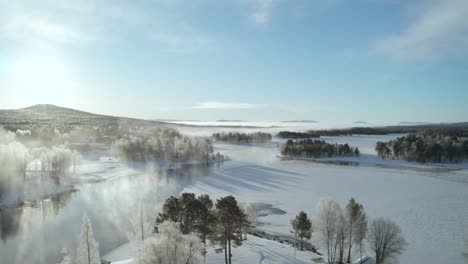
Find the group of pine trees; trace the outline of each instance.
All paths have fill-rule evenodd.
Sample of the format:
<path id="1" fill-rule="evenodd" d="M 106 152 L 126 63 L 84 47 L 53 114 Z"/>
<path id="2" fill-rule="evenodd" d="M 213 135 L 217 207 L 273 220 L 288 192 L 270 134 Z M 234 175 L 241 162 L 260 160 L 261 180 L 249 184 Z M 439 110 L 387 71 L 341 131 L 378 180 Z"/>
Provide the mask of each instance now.
<path id="1" fill-rule="evenodd" d="M 213 139 L 217 141 L 221 141 L 237 143 L 264 143 L 271 142 L 272 138 L 272 135 L 268 133 L 260 132 L 247 133 L 235 132 L 231 132 L 227 133 L 223 132 L 221 133 L 214 133 L 212 136 Z"/>
<path id="2" fill-rule="evenodd" d="M 361 151 L 356 147 L 352 147 L 347 144 L 333 144 L 327 143 L 322 140 L 303 139 L 301 140 L 289 140 L 283 145 L 281 150 L 281 154 L 285 156 L 300 157 L 304 157 L 321 158 L 325 157 L 346 156 L 359 156 Z"/>
<path id="3" fill-rule="evenodd" d="M 373 220 L 368 227 L 368 219 L 363 206 L 352 197 L 346 206 L 343 210 L 337 201 L 330 199 L 321 199 L 318 205 L 316 217 L 314 223 L 303 210 L 291 222 L 292 228 L 299 241 L 298 245 L 301 251 L 303 250 L 304 240 L 310 240 L 314 230 L 317 233 L 326 253 L 328 263 L 352 263 L 353 246 L 359 247 L 360 257 L 362 263 L 363 246 L 364 240 L 367 239 L 370 249 L 375 253 L 376 264 L 383 264 L 388 260 L 396 257 L 404 251 L 407 243 L 401 234 L 401 229 L 391 220 L 383 218 L 378 218 Z"/>
<path id="4" fill-rule="evenodd" d="M 169 222 L 176 223 L 182 234 L 196 234 L 202 243 L 206 246 L 207 241 L 211 241 L 214 244 L 219 246 L 218 252 L 224 252 L 226 264 L 232 264 L 232 247 L 241 245 L 245 235 L 249 230 L 253 223 L 248 219 L 251 219 L 243 208 L 239 206 L 236 200 L 233 196 L 227 196 L 216 200 L 215 205 L 207 194 L 201 195 L 197 197 L 192 193 L 182 193 L 179 198 L 172 196 L 166 200 L 161 212 L 158 215 L 154 232 L 159 233 L 160 226 L 164 223 Z"/>
<path id="5" fill-rule="evenodd" d="M 401 159 L 409 161 L 414 161 L 422 163 L 458 163 L 468 159 L 468 139 L 454 135 L 449 135 L 435 131 L 428 131 L 424 132 L 413 134 L 385 142 L 378 141 L 375 148 L 380 159 Z"/>

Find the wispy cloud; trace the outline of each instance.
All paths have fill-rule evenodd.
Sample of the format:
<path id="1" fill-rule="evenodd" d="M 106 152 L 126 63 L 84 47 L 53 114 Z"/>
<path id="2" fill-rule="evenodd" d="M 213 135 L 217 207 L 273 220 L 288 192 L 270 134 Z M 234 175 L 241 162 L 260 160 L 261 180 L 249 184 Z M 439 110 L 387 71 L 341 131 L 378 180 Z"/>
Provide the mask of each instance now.
<path id="1" fill-rule="evenodd" d="M 400 59 L 410 60 L 417 59 L 438 59 L 453 56 L 468 55 L 468 1 L 464 0 L 436 0 L 434 1 L 427 1 L 424 6 L 419 7 L 418 12 L 411 13 L 415 16 L 410 24 L 402 32 L 390 35 L 376 41 L 375 46 L 378 51 Z"/>
<path id="2" fill-rule="evenodd" d="M 86 33 L 70 25 L 55 22 L 39 17 L 20 15 L 11 18 L 5 25 L 3 29 L 4 31 L 4 36 L 20 42 L 27 40 L 37 42 L 45 42 L 59 44 L 73 44 L 82 43 L 90 41 L 92 37 Z"/>
<path id="3" fill-rule="evenodd" d="M 0 47 L 7 45 L 20 48 L 26 47 L 32 50 L 36 50 L 40 47 L 48 47 L 53 50 L 59 47 L 65 47 L 74 45 L 91 43 L 97 40 L 103 42 L 131 41 L 135 39 L 152 41 L 160 46 L 162 50 L 191 51 L 203 47 L 212 42 L 212 37 L 202 33 L 196 28 L 191 27 L 191 24 L 184 15 L 186 10 L 196 3 L 184 4 L 180 1 L 159 0 L 155 1 L 134 1 L 130 2 L 121 0 L 112 1 L 111 5 L 105 1 L 92 0 L 64 1 L 43 0 L 39 3 L 19 1 L 0 0 Z"/>
<path id="4" fill-rule="evenodd" d="M 191 108 L 198 109 L 250 109 L 266 107 L 269 105 L 263 104 L 242 103 L 234 102 L 202 102 Z"/>
<path id="5" fill-rule="evenodd" d="M 255 7 L 254 11 L 250 14 L 249 18 L 254 24 L 263 28 L 267 27 L 270 21 L 271 13 L 273 8 L 273 4 L 274 0 L 255 0 Z"/>

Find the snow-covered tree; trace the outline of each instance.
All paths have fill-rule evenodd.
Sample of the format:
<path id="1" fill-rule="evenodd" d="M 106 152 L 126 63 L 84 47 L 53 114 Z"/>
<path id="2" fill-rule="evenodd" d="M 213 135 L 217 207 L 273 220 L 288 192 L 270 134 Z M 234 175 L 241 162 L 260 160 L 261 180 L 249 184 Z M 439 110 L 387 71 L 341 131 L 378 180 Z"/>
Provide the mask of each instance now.
<path id="1" fill-rule="evenodd" d="M 168 221 L 164 221 L 158 227 L 158 233 L 154 236 L 146 239 L 138 252 L 137 259 L 137 264 L 199 264 L 203 263 L 203 252 L 204 248 L 203 244 L 195 234 L 182 234 L 178 224 Z"/>
<path id="2" fill-rule="evenodd" d="M 62 264 L 73 264 L 72 258 L 69 253 L 68 249 L 65 246 L 62 250 L 63 258 L 61 262 L 59 263 Z"/>
<path id="3" fill-rule="evenodd" d="M 319 233 L 321 241 L 325 247 L 328 259 L 328 263 L 334 263 L 336 259 L 337 252 L 339 243 L 340 225 L 343 217 L 343 213 L 339 203 L 332 199 L 328 198 L 324 198 L 319 201 L 317 209 L 317 213 L 315 222 L 316 226 L 315 230 Z"/>
<path id="4" fill-rule="evenodd" d="M 91 223 L 88 217 L 84 214 L 82 222 L 83 222 L 80 235 L 78 248 L 76 258 L 76 264 L 101 264 L 99 253 L 98 244 L 94 238 Z"/>
<path id="5" fill-rule="evenodd" d="M 256 226 L 257 220 L 257 210 L 255 205 L 250 203 L 243 208 L 247 217 L 247 221 L 249 224 L 244 232 L 246 234 Z M 245 239 L 248 237 L 246 236 L 243 238 Z"/>
<path id="6" fill-rule="evenodd" d="M 131 227 L 131 231 L 129 235 L 129 239 L 135 241 L 144 241 L 152 232 L 153 227 L 144 207 L 142 201 L 140 201 L 135 207 L 135 213 L 130 217 Z"/>
<path id="7" fill-rule="evenodd" d="M 15 195 L 14 199 L 20 198 L 23 192 L 23 188 L 26 177 L 26 172 L 27 166 L 31 158 L 28 149 L 22 144 L 16 141 L 15 141 L 4 144 L 0 144 L 0 200 L 8 196 Z M 4 143 L 8 140 L 4 138 Z"/>

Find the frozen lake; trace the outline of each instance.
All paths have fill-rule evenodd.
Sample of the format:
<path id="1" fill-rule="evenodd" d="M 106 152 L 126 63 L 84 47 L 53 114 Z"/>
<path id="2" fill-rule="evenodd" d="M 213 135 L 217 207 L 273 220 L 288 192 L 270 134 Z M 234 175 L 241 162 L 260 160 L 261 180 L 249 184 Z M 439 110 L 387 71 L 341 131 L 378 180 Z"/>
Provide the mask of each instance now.
<path id="1" fill-rule="evenodd" d="M 111 180 L 79 186 L 78 191 L 19 208 L 5 209 L 1 212 L 1 233 L 0 254 L 4 263 L 57 263 L 60 259 L 60 251 L 63 246 L 75 248 L 81 224 L 81 216 L 85 212 L 91 217 L 102 256 L 126 242 L 130 218 L 140 200 L 144 203 L 153 221 L 158 209 L 166 198 L 184 191 L 209 194 L 215 198 L 232 193 L 242 203 L 265 203 L 286 212 L 285 214 L 269 214 L 259 218 L 261 229 L 273 234 L 289 234 L 291 220 L 301 209 L 314 216 L 316 204 L 321 197 L 334 197 L 344 206 L 349 198 L 353 197 L 363 204 L 370 217 L 387 216 L 398 222 L 409 244 L 407 251 L 400 259 L 400 263 L 464 263 L 463 254 L 467 250 L 463 240 L 467 240 L 468 218 L 468 170 L 424 170 L 396 166 L 387 168 L 371 165 L 349 166 L 302 161 L 282 161 L 278 155 L 278 145 L 281 141 L 276 140 L 271 145 L 235 145 L 215 143 L 215 150 L 230 156 L 233 160 L 218 167 L 181 169 L 165 173 L 149 173 L 126 168 L 118 169 L 107 164 L 101 168 L 111 168 L 118 177 L 108 176 Z M 347 142 L 360 148 L 362 153 L 372 156 L 373 146 L 377 140 L 393 138 L 399 135 L 384 136 L 360 136 L 323 138 L 330 142 Z M 312 243 L 318 243 L 313 237 Z"/>

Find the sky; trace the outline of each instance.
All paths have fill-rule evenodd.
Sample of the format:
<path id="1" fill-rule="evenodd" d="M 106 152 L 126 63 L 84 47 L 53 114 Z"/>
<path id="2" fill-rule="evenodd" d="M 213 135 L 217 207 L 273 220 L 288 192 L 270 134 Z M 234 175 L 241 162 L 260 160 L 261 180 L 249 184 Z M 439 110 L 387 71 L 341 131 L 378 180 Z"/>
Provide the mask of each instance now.
<path id="1" fill-rule="evenodd" d="M 53 104 L 97 113 L 142 118 L 192 120 L 231 119 L 253 121 L 308 120 L 341 122 L 364 121 L 389 124 L 404 121 L 445 122 L 468 121 L 468 0 L 181 0 L 127 1 L 121 0 L 27 1 L 0 0 L 0 109 L 14 109 L 39 104 Z"/>

